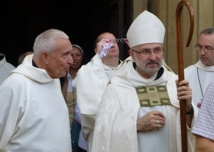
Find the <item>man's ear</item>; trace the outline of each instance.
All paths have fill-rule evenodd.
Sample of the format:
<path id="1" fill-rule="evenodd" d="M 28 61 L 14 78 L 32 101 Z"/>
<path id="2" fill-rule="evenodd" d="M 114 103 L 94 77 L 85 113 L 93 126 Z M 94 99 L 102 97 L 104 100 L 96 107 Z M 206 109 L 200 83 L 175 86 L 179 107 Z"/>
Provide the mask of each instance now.
<path id="1" fill-rule="evenodd" d="M 43 51 L 41 55 L 42 59 L 42 61 L 44 64 L 48 64 L 49 62 L 49 54 L 45 51 Z"/>
<path id="2" fill-rule="evenodd" d="M 97 53 L 98 53 L 97 48 L 94 48 L 94 52 Z"/>
<path id="3" fill-rule="evenodd" d="M 128 52 L 129 54 L 133 59 L 133 51 L 130 49 L 129 50 Z M 128 46 L 130 48 L 130 45 L 128 39 L 126 39 L 128 38 L 124 39 L 125 42 Z"/>
<path id="4" fill-rule="evenodd" d="M 132 59 L 133 61 L 134 63 L 135 61 L 135 57 L 133 52 L 130 48 L 129 50 L 129 57 L 130 55 Z"/>
<path id="5" fill-rule="evenodd" d="M 133 56 L 133 52 L 130 48 L 128 51 L 128 52 L 130 56 Z"/>

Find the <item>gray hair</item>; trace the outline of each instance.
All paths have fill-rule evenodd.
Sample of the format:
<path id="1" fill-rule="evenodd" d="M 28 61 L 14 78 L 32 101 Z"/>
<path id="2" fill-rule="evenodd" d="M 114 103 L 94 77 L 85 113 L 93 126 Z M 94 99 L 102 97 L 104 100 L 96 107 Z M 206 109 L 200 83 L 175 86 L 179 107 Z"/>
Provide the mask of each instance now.
<path id="1" fill-rule="evenodd" d="M 200 33 L 200 36 L 202 34 L 206 34 L 211 35 L 209 34 L 214 34 L 214 28 L 210 27 L 212 28 L 207 28 L 202 30 Z"/>
<path id="2" fill-rule="evenodd" d="M 55 40 L 59 38 L 62 38 L 69 39 L 69 36 L 62 31 L 61 31 L 57 29 L 50 29 L 48 30 L 47 30 L 37 36 L 34 42 L 33 51 L 35 56 L 39 56 L 39 55 L 42 51 L 46 51 L 50 52 L 54 50 L 55 46 Z"/>

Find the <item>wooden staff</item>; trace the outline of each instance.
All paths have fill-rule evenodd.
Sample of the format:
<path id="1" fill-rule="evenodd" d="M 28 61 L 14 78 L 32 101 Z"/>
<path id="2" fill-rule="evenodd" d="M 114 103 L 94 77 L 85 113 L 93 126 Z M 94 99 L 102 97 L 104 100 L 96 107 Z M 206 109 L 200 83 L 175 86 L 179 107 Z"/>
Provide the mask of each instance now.
<path id="1" fill-rule="evenodd" d="M 182 42 L 181 23 L 181 13 L 184 5 L 185 6 L 186 6 L 188 10 L 190 17 L 190 29 L 188 39 L 186 46 L 187 48 L 189 45 L 192 37 L 194 26 L 194 20 L 193 9 L 189 2 L 186 0 L 181 0 L 177 6 L 176 11 L 176 23 L 177 41 L 177 51 L 178 69 L 178 81 L 184 80 L 184 72 L 183 59 Z M 182 152 L 186 152 L 188 151 L 187 138 L 186 118 L 186 101 L 183 101 L 183 100 L 179 102 L 180 104 L 180 110 L 181 128 L 181 136 Z"/>

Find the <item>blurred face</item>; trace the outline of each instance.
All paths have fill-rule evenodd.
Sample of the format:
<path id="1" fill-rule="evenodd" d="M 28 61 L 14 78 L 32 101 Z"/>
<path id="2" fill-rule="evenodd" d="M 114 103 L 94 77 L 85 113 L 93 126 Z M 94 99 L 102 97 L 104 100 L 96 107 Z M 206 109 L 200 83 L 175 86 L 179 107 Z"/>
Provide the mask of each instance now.
<path id="1" fill-rule="evenodd" d="M 140 75 L 147 79 L 150 78 L 156 74 L 156 73 L 162 65 L 163 57 L 163 48 L 162 44 L 156 43 L 151 43 L 147 44 L 139 45 L 130 49 L 129 52 L 130 55 L 133 59 L 137 66 L 136 69 Z"/>
<path id="2" fill-rule="evenodd" d="M 196 50 L 198 51 L 198 54 L 200 61 L 204 64 L 208 66 L 210 66 L 214 65 L 214 34 L 201 34 L 198 39 L 198 42 L 196 46 Z"/>
<path id="3" fill-rule="evenodd" d="M 111 48 L 109 50 L 106 56 L 105 55 L 105 59 L 107 57 L 118 56 L 119 58 L 119 49 L 118 45 L 116 41 L 116 39 L 114 35 L 110 33 L 104 33 L 100 35 L 99 38 L 101 40 L 103 40 L 107 43 L 111 43 L 113 44 Z"/>
<path id="4" fill-rule="evenodd" d="M 59 78 L 65 76 L 67 71 L 68 71 L 70 67 L 73 62 L 72 55 L 71 57 L 71 52 L 73 48 L 69 40 L 67 39 L 57 39 L 56 41 L 55 48 L 52 52 L 47 54 L 47 58 L 46 69 L 51 78 Z"/>
<path id="5" fill-rule="evenodd" d="M 83 54 L 81 50 L 78 48 L 74 46 L 72 52 L 71 50 L 71 55 L 73 59 L 73 64 L 71 64 L 71 68 L 74 69 L 79 69 L 81 67 L 83 58 Z"/>

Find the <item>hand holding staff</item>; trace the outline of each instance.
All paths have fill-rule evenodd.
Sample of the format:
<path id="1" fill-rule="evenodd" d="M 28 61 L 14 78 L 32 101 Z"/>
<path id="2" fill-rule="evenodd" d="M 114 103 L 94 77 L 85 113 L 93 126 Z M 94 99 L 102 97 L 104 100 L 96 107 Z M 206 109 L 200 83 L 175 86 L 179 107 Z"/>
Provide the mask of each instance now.
<path id="1" fill-rule="evenodd" d="M 181 23 L 181 13 L 184 5 L 185 6 L 186 6 L 188 10 L 190 17 L 190 28 L 188 40 L 186 46 L 187 48 L 189 45 L 192 37 L 194 26 L 194 20 L 193 9 L 189 2 L 186 0 L 181 0 L 177 6 L 176 11 L 176 23 L 177 41 L 177 51 L 178 69 L 178 74 L 179 82 L 182 80 L 184 80 L 184 72 L 183 59 L 182 42 Z M 181 128 L 181 136 L 182 142 L 181 140 L 182 146 L 182 152 L 186 152 L 188 151 L 187 140 L 186 120 L 186 101 L 180 101 L 180 110 Z"/>

